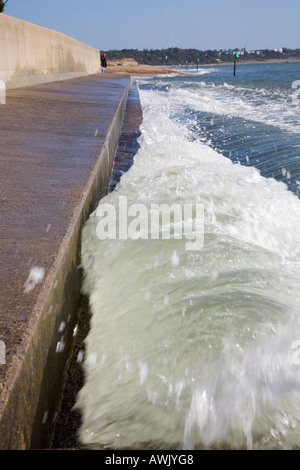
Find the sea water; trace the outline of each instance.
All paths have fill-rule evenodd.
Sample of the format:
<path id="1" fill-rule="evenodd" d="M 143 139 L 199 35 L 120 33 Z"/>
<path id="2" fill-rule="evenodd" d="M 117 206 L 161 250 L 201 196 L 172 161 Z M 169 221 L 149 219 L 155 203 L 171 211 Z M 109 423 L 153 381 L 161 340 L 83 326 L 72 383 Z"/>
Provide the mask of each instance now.
<path id="1" fill-rule="evenodd" d="M 139 150 L 129 171 L 123 175 L 116 189 L 103 199 L 84 227 L 82 249 L 82 261 L 84 269 L 84 293 L 88 294 L 92 316 L 90 332 L 87 337 L 84 364 L 85 382 L 76 403 L 82 414 L 82 424 L 79 435 L 82 446 L 99 449 L 296 449 L 300 443 L 300 167 L 300 109 L 296 81 L 300 79 L 300 64 L 262 64 L 258 65 L 238 65 L 237 76 L 233 78 L 233 66 L 224 66 L 183 69 L 170 75 L 137 79 L 143 115 Z M 140 220 L 140 237 L 99 236 L 99 224 L 104 216 L 100 207 L 115 208 L 115 222 L 125 215 L 121 200 L 126 202 L 126 208 L 139 207 L 150 214 L 154 204 L 203 207 L 202 222 L 197 226 L 203 236 L 199 249 L 187 249 L 187 240 L 178 234 L 176 223 L 171 221 L 170 237 L 163 237 L 164 227 L 158 223 L 154 238 L 148 225 Z"/>

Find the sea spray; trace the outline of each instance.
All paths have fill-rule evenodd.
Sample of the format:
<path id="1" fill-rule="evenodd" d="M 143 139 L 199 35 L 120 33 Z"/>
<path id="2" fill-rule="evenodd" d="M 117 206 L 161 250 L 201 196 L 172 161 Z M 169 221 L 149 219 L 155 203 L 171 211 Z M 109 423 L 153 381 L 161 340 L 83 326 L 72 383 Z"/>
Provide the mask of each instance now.
<path id="1" fill-rule="evenodd" d="M 103 199 L 98 206 L 109 203 L 118 210 L 119 197 L 126 197 L 128 205 L 140 203 L 150 208 L 151 204 L 202 204 L 204 208 L 204 243 L 200 250 L 188 251 L 183 238 L 135 239 L 98 239 L 97 228 L 100 219 L 95 211 L 83 229 L 82 260 L 84 268 L 84 290 L 89 296 L 92 315 L 84 362 L 85 381 L 76 405 L 82 412 L 81 445 L 95 449 L 212 449 L 217 448 L 240 449 L 296 449 L 300 439 L 299 393 L 300 370 L 297 345 L 300 338 L 300 259 L 299 244 L 300 222 L 300 200 L 285 185 L 271 177 L 264 178 L 257 168 L 236 164 L 209 146 L 191 123 L 190 105 L 183 110 L 179 100 L 174 99 L 175 88 L 181 93 L 179 78 L 172 77 L 168 89 L 155 89 L 155 79 L 139 87 L 143 113 L 141 148 L 135 157 L 133 166 L 122 178 L 115 191 Z"/>

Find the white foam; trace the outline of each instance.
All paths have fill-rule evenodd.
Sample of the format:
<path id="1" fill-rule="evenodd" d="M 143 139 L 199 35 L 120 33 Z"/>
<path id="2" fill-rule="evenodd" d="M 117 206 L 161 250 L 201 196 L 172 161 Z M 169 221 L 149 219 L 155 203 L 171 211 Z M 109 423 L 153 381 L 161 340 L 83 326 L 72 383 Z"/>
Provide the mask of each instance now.
<path id="1" fill-rule="evenodd" d="M 86 359 L 84 363 L 86 382 L 78 397 L 77 406 L 81 408 L 83 420 L 80 436 L 83 443 L 94 448 L 141 448 L 159 443 L 165 448 L 184 447 L 214 447 L 223 446 L 241 448 L 293 447 L 299 440 L 299 371 L 291 360 L 293 341 L 300 339 L 299 243 L 300 223 L 300 200 L 282 183 L 262 177 L 258 170 L 233 163 L 200 140 L 195 140 L 186 127 L 172 117 L 181 102 L 170 87 L 170 92 L 140 91 L 144 117 L 140 141 L 141 147 L 130 170 L 123 176 L 116 190 L 101 201 L 116 206 L 119 196 L 126 196 L 129 203 L 202 203 L 205 208 L 205 232 L 203 249 L 198 252 L 187 253 L 183 240 L 99 240 L 96 235 L 97 215 L 93 214 L 83 231 L 82 262 L 85 274 L 84 289 L 89 295 L 92 312 L 92 326 L 86 341 Z"/>
<path id="2" fill-rule="evenodd" d="M 188 107 L 196 111 L 200 111 L 218 115 L 230 117 L 237 117 L 242 118 L 256 122 L 264 123 L 294 133 L 300 133 L 300 126 L 299 117 L 292 112 L 292 101 L 291 97 L 280 90 L 274 91 L 268 91 L 264 89 L 259 89 L 253 90 L 249 88 L 224 83 L 220 85 L 209 84 L 204 82 L 200 82 L 189 88 L 170 88 L 171 99 L 175 104 Z"/>

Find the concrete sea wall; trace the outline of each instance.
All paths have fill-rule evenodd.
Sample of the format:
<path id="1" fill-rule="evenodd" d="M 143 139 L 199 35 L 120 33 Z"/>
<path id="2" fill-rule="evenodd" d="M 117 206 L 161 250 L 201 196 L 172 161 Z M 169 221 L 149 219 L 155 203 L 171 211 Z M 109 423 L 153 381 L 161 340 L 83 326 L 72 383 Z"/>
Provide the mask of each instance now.
<path id="1" fill-rule="evenodd" d="M 20 450 L 49 448 L 58 409 L 82 298 L 81 287 L 82 274 L 80 266 L 81 233 L 83 225 L 100 200 L 108 191 L 113 165 L 131 85 L 130 77 L 100 73 L 100 52 L 60 33 L 0 14 L 0 194 L 1 223 L 0 230 L 0 276 L 0 450 Z M 27 293 L 25 287 L 35 266 L 43 267 L 44 277 Z M 6 84 L 6 96 L 1 95 L 1 82 Z"/>
<path id="2" fill-rule="evenodd" d="M 6 348 L 6 355 L 0 356 L 0 450 L 48 449 L 65 376 L 65 370 L 74 338 L 74 332 L 81 303 L 81 233 L 83 225 L 102 197 L 107 194 L 130 85 L 130 77 L 94 74 L 89 76 L 8 90 L 6 105 L 1 105 L 0 134 L 1 191 L 0 262 L 1 283 L 0 288 L 0 339 Z M 44 269 L 44 279 L 32 285 L 29 293 L 26 287 L 34 265 Z"/>
<path id="3" fill-rule="evenodd" d="M 84 44 L 64 34 L 8 16 L 0 13 L 0 80 L 4 81 L 7 88 L 14 88 L 62 79 L 94 74 L 100 71 L 100 51 Z"/>

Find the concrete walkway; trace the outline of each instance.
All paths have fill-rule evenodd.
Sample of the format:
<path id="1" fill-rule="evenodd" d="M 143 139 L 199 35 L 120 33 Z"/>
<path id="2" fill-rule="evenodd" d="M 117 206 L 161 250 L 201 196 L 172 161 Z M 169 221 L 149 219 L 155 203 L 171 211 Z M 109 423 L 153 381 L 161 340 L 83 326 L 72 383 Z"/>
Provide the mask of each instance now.
<path id="1" fill-rule="evenodd" d="M 51 433 L 65 366 L 70 349 L 81 296 L 80 241 L 82 225 L 100 199 L 108 190 L 114 157 L 130 86 L 130 78 L 126 76 L 102 74 L 7 91 L 6 105 L 0 105 L 0 245 L 1 249 L 0 268 L 1 275 L 0 296 L 0 449 L 46 448 Z"/>

